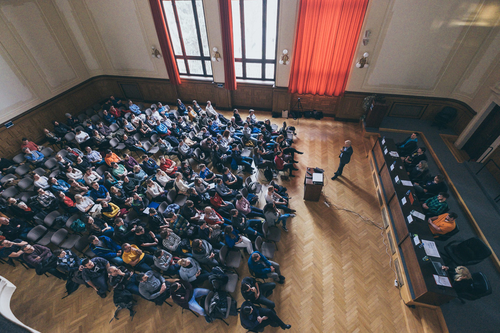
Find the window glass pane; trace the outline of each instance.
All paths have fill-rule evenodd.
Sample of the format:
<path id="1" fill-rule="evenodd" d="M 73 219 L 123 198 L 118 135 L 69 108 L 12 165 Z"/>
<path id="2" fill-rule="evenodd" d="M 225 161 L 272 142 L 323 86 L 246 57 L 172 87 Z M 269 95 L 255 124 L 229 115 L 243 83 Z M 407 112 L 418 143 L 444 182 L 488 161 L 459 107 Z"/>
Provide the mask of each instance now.
<path id="1" fill-rule="evenodd" d="M 243 76 L 243 67 L 241 62 L 235 62 L 235 73 L 236 77 L 242 78 Z"/>
<path id="2" fill-rule="evenodd" d="M 196 74 L 201 75 L 205 74 L 203 72 L 202 61 L 200 60 L 188 60 L 188 63 L 190 74 Z"/>
<path id="3" fill-rule="evenodd" d="M 278 8 L 278 0 L 267 0 L 267 8 L 266 31 L 266 59 L 274 60 L 276 55 L 276 40 L 277 30 Z M 267 68 L 266 71 L 267 74 Z"/>
<path id="4" fill-rule="evenodd" d="M 176 59 L 178 68 L 180 74 L 187 74 L 185 63 L 183 59 Z"/>
<path id="5" fill-rule="evenodd" d="M 242 47 L 241 38 L 241 28 L 240 13 L 240 9 L 239 0 L 234 0 L 231 2 L 232 10 L 233 36 L 234 52 L 235 59 L 236 58 L 242 58 L 242 52 L 241 45 Z"/>
<path id="6" fill-rule="evenodd" d="M 167 21 L 168 30 L 169 30 L 173 48 L 175 56 L 176 55 L 182 55 L 182 51 L 178 32 L 176 24 L 175 16 L 173 10 L 171 1 L 163 1 L 163 6 L 165 13 Z"/>
<path id="7" fill-rule="evenodd" d="M 275 72 L 274 74 L 275 68 L 274 70 L 275 65 L 273 64 L 265 64 L 265 78 L 268 79 L 274 79 L 274 78 Z"/>
<path id="8" fill-rule="evenodd" d="M 262 0 L 244 0 L 245 40 L 245 46 L 246 58 L 253 59 L 262 59 L 262 22 L 263 18 L 262 7 Z"/>
<path id="9" fill-rule="evenodd" d="M 262 77 L 262 64 L 258 63 L 247 63 L 246 66 L 246 74 L 247 78 L 256 78 L 261 79 Z"/>
<path id="10" fill-rule="evenodd" d="M 209 48 L 207 34 L 205 20 L 202 1 L 201 0 L 197 0 L 196 3 L 197 14 L 200 28 L 200 31 L 203 49 L 203 54 L 208 57 L 210 56 L 209 52 Z"/>
<path id="11" fill-rule="evenodd" d="M 186 55 L 193 56 L 200 56 L 200 52 L 198 43 L 196 26 L 194 19 L 195 19 L 193 11 L 192 4 L 190 0 L 185 0 L 181 1 L 177 0 L 175 3 L 177 10 L 178 17 L 181 29 Z"/>
<path id="12" fill-rule="evenodd" d="M 211 61 L 207 60 L 205 61 L 205 65 L 207 73 L 205 73 L 209 76 L 212 76 L 213 75 L 212 72 Z"/>

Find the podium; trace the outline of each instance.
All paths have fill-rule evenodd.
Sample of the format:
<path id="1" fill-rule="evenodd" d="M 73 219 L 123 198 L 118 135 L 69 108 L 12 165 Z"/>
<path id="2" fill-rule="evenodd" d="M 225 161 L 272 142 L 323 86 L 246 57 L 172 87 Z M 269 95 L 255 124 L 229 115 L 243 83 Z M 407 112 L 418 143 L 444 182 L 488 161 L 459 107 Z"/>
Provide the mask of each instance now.
<path id="1" fill-rule="evenodd" d="M 313 182 L 312 175 L 314 172 L 314 168 L 308 167 L 306 171 L 304 182 L 304 195 L 303 200 L 312 201 L 319 201 L 320 196 L 322 191 L 323 183 L 323 182 L 319 183 L 315 182 Z M 307 174 L 308 171 L 311 175 Z"/>

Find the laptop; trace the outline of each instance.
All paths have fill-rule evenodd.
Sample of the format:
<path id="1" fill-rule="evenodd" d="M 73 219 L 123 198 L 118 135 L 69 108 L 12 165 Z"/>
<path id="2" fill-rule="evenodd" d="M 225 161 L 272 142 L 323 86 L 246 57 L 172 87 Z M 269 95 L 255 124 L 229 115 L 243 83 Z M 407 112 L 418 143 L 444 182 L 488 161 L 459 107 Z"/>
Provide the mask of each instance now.
<path id="1" fill-rule="evenodd" d="M 437 274 L 441 276 L 445 276 L 447 275 L 445 271 L 442 268 L 442 263 L 433 261 L 431 261 Z"/>

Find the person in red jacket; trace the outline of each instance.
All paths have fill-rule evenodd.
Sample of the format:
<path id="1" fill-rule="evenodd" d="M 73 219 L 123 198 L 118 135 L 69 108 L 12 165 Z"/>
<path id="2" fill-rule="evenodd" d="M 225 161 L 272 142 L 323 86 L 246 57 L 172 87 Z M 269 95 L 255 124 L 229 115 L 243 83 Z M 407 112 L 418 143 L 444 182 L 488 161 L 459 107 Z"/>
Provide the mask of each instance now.
<path id="1" fill-rule="evenodd" d="M 283 159 L 283 153 L 282 151 L 278 151 L 277 155 L 275 156 L 274 160 L 276 167 L 277 170 L 282 171 L 289 170 L 289 176 L 291 177 L 295 177 L 295 175 L 293 175 L 293 170 L 298 170 L 298 169 L 294 167 L 293 163 L 285 163 L 285 161 Z"/>

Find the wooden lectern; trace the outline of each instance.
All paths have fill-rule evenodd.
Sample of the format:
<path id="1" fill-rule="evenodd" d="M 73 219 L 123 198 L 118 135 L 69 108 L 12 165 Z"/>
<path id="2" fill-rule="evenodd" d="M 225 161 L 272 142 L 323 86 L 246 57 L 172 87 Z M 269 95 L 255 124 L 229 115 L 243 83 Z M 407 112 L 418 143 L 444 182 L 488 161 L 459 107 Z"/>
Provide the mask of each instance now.
<path id="1" fill-rule="evenodd" d="M 312 179 L 312 175 L 314 172 L 314 168 L 308 167 L 306 171 L 304 183 L 304 195 L 303 199 L 305 200 L 312 201 L 319 201 L 320 196 L 322 191 L 323 183 L 314 183 Z M 309 172 L 310 174 L 306 173 Z"/>

